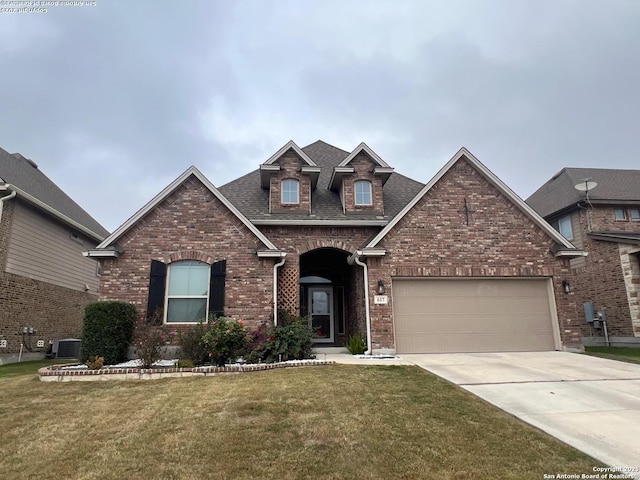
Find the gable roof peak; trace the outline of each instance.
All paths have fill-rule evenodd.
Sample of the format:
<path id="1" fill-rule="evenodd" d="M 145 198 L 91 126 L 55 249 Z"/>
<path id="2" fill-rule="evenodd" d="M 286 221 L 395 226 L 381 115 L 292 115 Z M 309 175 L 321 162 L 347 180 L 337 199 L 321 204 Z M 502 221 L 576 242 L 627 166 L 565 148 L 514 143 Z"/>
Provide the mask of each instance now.
<path id="1" fill-rule="evenodd" d="M 272 165 L 289 150 L 292 149 L 308 166 L 315 167 L 317 166 L 315 162 L 292 140 L 290 140 L 266 161 L 261 165 Z"/>
<path id="2" fill-rule="evenodd" d="M 365 143 L 361 142 L 337 167 L 345 167 L 360 153 L 364 151 L 379 167 L 386 168 L 392 168 L 380 157 Z"/>
<path id="3" fill-rule="evenodd" d="M 98 245 L 94 251 L 106 250 L 113 246 L 118 239 L 159 204 L 167 198 L 183 184 L 186 180 L 192 176 L 196 178 L 228 209 L 270 250 L 277 250 L 274 244 L 247 219 L 208 179 L 200 170 L 191 164 L 185 171 L 140 209 L 102 242 Z"/>
<path id="4" fill-rule="evenodd" d="M 538 214 L 483 164 L 465 147 L 461 147 L 458 151 L 436 174 L 420 191 L 381 231 L 366 244 L 365 248 L 375 248 L 379 243 L 388 233 L 428 192 L 463 156 L 469 164 L 474 168 L 492 185 L 543 230 L 557 243 L 563 247 L 570 250 L 575 250 L 574 246 L 554 229 Z"/>

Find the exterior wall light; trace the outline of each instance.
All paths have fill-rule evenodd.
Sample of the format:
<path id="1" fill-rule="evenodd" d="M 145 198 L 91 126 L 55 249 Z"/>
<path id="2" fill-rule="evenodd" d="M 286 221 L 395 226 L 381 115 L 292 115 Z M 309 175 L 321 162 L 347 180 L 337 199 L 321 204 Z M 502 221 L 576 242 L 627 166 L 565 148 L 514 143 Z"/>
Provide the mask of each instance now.
<path id="1" fill-rule="evenodd" d="M 571 292 L 571 288 L 570 284 L 568 280 L 563 280 L 562 283 L 563 290 L 565 294 L 567 294 Z"/>
<path id="2" fill-rule="evenodd" d="M 380 295 L 384 295 L 385 291 L 385 288 L 384 283 L 382 280 L 378 280 L 377 285 L 377 294 Z"/>

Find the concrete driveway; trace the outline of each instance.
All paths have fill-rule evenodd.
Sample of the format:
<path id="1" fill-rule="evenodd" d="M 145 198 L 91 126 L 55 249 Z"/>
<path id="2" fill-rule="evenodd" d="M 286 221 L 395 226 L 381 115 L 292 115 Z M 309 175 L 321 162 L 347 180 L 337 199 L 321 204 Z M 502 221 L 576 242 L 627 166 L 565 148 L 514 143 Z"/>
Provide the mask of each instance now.
<path id="1" fill-rule="evenodd" d="M 565 352 L 528 352 L 524 353 L 479 353 L 457 354 L 402 355 L 403 359 L 427 370 L 453 383 L 522 420 L 542 430 L 611 467 L 630 467 L 635 477 L 640 479 L 640 365 L 631 364 Z"/>

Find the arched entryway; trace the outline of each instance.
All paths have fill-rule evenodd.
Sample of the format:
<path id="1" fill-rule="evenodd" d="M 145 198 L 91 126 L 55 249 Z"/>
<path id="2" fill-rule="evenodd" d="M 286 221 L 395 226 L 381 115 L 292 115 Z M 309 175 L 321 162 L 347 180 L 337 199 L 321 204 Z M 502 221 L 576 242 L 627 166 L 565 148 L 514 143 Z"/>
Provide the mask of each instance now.
<path id="1" fill-rule="evenodd" d="M 308 317 L 311 325 L 318 337 L 314 341 L 320 345 L 344 345 L 348 336 L 357 333 L 364 328 L 364 304 L 362 282 L 362 272 L 347 263 L 349 253 L 335 248 L 319 248 L 300 255 L 299 286 L 300 314 Z M 361 315 L 363 322 L 356 321 Z"/>

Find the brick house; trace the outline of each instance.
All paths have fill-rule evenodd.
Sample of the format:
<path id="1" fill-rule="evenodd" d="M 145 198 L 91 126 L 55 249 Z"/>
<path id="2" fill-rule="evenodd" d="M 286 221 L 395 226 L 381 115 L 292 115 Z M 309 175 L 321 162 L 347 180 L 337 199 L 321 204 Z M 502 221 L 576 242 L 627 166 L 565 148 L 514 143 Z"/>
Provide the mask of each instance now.
<path id="1" fill-rule="evenodd" d="M 78 338 L 81 333 L 84 307 L 89 303 L 97 300 L 99 278 L 96 261 L 83 257 L 82 252 L 94 247 L 108 235 L 107 231 L 48 178 L 35 163 L 19 154 L 11 154 L 0 148 L 0 364 L 18 360 L 22 344 L 22 358 L 38 358 L 43 356 L 51 341 L 67 338 Z"/>
<path id="2" fill-rule="evenodd" d="M 573 293 L 564 293 L 563 282 L 575 281 L 568 261 L 583 254 L 557 232 L 463 147 L 426 185 L 399 174 L 363 142 L 350 153 L 320 141 L 301 148 L 291 140 L 254 171 L 218 188 L 192 166 L 94 249 L 84 254 L 102 262 L 100 298 L 133 302 L 142 316 L 156 312 L 166 325 L 187 326 L 213 312 L 254 324 L 275 320 L 280 309 L 308 317 L 318 336 L 318 345 L 343 345 L 350 334 L 366 337 L 371 352 L 467 352 L 580 348 L 580 308 Z"/>
<path id="3" fill-rule="evenodd" d="M 640 345 L 640 170 L 627 170 L 580 168 L 564 168 L 529 197 L 526 202 L 576 246 L 588 253 L 588 256 L 573 259 L 569 262 L 576 281 L 574 288 L 576 296 L 580 303 L 591 302 L 596 312 L 604 310 L 611 342 L 617 345 Z M 604 339 L 604 328 L 595 329 L 583 319 L 582 328 L 585 344 L 603 343 Z"/>

